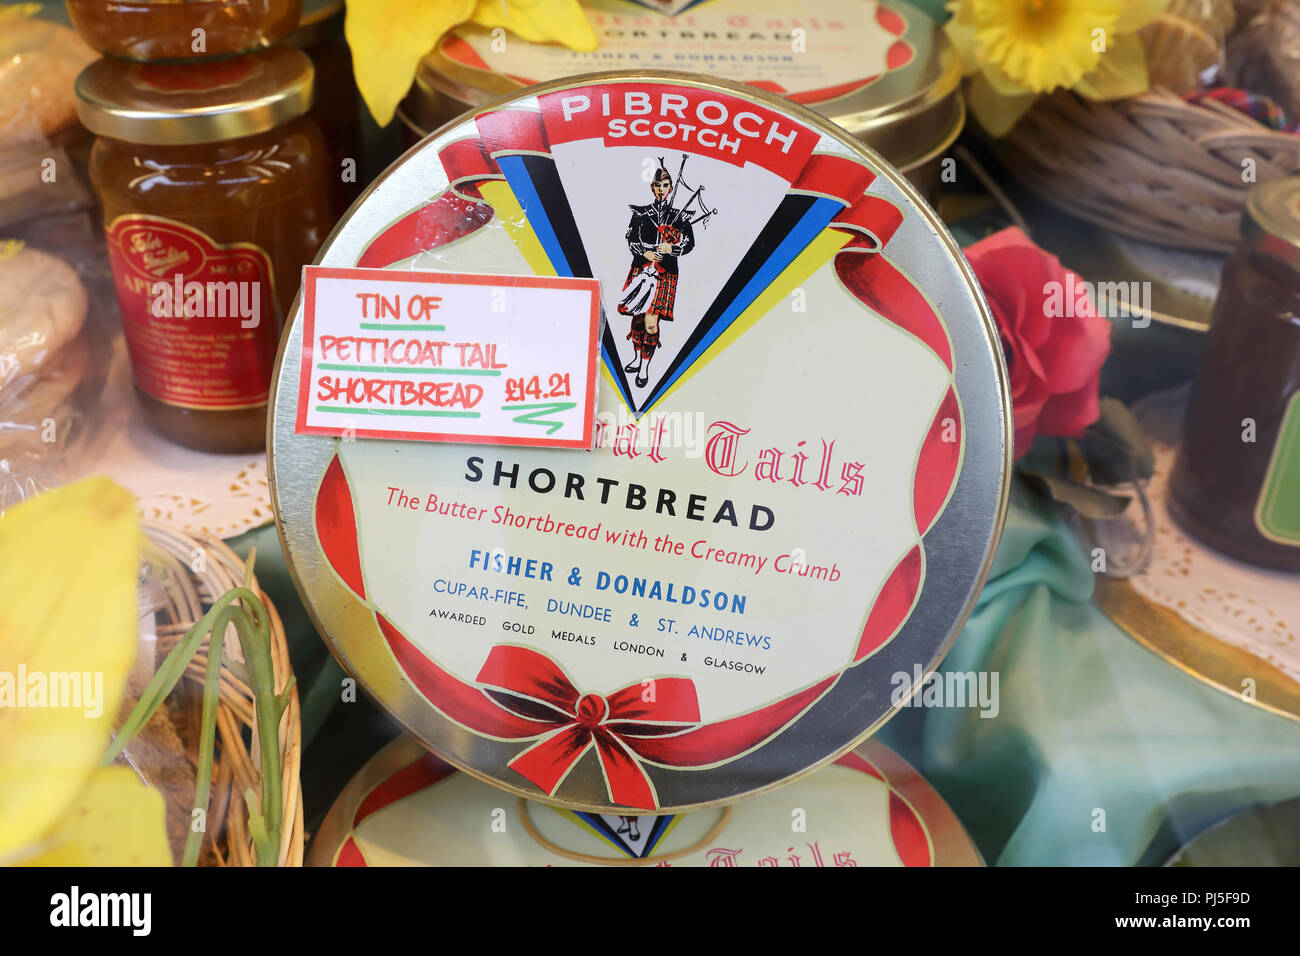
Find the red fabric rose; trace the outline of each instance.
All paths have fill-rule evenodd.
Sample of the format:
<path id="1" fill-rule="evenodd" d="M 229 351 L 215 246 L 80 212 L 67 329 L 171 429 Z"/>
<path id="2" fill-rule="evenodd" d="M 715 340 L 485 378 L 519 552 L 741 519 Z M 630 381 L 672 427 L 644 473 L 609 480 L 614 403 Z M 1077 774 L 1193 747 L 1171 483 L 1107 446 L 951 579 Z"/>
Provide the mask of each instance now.
<path id="1" fill-rule="evenodd" d="M 1099 374 L 1109 350 L 1110 322 L 1097 315 L 1087 287 L 1078 276 L 1063 268 L 1057 258 L 1034 244 L 1019 228 L 1007 228 L 966 248 L 965 253 L 974 270 L 996 321 L 1008 371 L 1013 408 L 1015 458 L 1025 456 L 1037 434 L 1060 437 L 1077 437 L 1099 417 Z"/>

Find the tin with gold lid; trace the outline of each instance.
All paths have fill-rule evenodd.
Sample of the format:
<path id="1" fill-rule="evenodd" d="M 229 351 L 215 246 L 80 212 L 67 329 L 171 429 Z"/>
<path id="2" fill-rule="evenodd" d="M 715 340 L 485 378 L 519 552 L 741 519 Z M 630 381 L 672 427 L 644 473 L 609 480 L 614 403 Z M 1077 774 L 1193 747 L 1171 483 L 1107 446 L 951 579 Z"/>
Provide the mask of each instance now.
<path id="1" fill-rule="evenodd" d="M 287 562 L 320 631 L 339 660 L 374 699 L 446 762 L 518 795 L 584 811 L 666 812 L 728 803 L 803 776 L 855 747 L 906 702 L 913 677 L 934 667 L 955 638 L 987 573 L 1004 515 L 1009 467 L 1009 403 L 998 338 L 968 264 L 933 212 L 894 168 L 831 122 L 787 99 L 748 86 L 673 72 L 599 73 L 541 85 L 491 104 L 430 135 L 381 176 L 341 222 L 308 276 L 278 361 L 269 444 L 271 494 Z M 591 344 L 551 352 L 547 361 L 594 360 L 595 406 L 565 395 L 508 394 L 543 342 L 474 349 L 514 314 L 525 329 L 555 329 L 560 313 L 519 290 L 589 286 L 596 279 L 600 315 Z M 594 424 L 591 443 L 541 446 L 555 430 Z M 487 426 L 505 411 L 511 435 L 494 439 Z M 384 321 L 366 311 L 391 298 Z M 443 296 L 432 326 L 424 304 Z"/>
<path id="2" fill-rule="evenodd" d="M 399 109 L 399 117 L 416 140 L 463 111 L 536 83 L 590 71 L 618 69 L 663 69 L 687 71 L 742 82 L 791 98 L 830 119 L 882 155 L 927 194 L 937 182 L 940 156 L 960 133 L 965 120 L 960 65 L 943 31 L 926 14 L 901 0 L 826 0 L 807 12 L 781 0 L 709 0 L 669 17 L 629 0 L 581 0 L 600 45 L 588 54 L 549 44 L 534 44 L 469 23 L 452 31 L 421 61 L 411 93 Z"/>

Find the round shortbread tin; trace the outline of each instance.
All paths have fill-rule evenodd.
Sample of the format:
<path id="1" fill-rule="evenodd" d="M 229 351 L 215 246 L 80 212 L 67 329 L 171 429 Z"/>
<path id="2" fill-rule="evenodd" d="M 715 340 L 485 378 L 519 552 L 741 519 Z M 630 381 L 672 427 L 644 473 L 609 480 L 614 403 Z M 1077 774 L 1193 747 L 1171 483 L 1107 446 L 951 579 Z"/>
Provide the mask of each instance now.
<path id="1" fill-rule="evenodd" d="M 735 805 L 676 814 L 630 815 L 577 812 L 509 796 L 451 767 L 406 736 L 387 745 L 354 776 L 335 802 L 313 842 L 307 864 L 315 866 L 668 866 L 877 867 L 980 866 L 980 856 L 951 809 L 920 775 L 890 749 L 872 740 L 791 786 Z"/>
<path id="2" fill-rule="evenodd" d="M 961 132 L 965 118 L 959 61 L 941 28 L 922 11 L 901 0 L 819 0 L 811 13 L 795 9 L 785 0 L 707 0 L 670 17 L 632 0 L 581 0 L 600 45 L 592 52 L 579 52 L 554 44 L 531 43 L 497 30 L 466 23 L 447 34 L 422 61 L 410 94 L 399 109 L 400 120 L 418 138 L 463 112 L 534 84 L 598 70 L 671 70 L 692 72 L 745 83 L 789 98 L 822 114 L 881 154 L 924 190 L 938 181 L 940 156 Z"/>
<path id="3" fill-rule="evenodd" d="M 286 559 L 314 622 L 342 665 L 378 703 L 447 763 L 522 796 L 580 810 L 674 811 L 724 804 L 797 778 L 853 749 L 904 704 L 954 641 L 985 579 L 1003 521 L 1009 472 L 1009 403 L 998 338 L 969 266 L 943 226 L 896 170 L 824 118 L 767 92 L 679 73 L 596 74 L 544 85 L 488 106 L 430 135 L 379 178 L 341 221 L 309 274 L 281 346 L 268 442 L 272 497 Z"/>

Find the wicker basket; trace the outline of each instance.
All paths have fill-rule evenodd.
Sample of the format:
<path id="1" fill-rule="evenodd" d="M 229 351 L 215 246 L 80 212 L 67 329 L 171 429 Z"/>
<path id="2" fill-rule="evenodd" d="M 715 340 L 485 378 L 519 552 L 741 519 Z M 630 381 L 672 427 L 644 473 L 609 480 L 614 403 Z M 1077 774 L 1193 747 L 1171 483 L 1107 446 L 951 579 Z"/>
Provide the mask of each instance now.
<path id="1" fill-rule="evenodd" d="M 1239 220 L 1249 186 L 1300 172 L 1300 136 L 1270 130 L 1250 117 L 1219 103 L 1191 104 L 1163 90 L 1153 90 L 1130 99 L 1096 103 L 1066 92 L 1041 99 L 998 147 L 1011 175 L 1052 205 L 1119 234 L 1174 247 L 1221 252 L 1230 251 L 1240 239 Z M 1254 181 L 1243 181 L 1244 169 L 1254 165 Z"/>
<path id="2" fill-rule="evenodd" d="M 253 711 L 253 694 L 236 672 L 241 661 L 240 645 L 232 625 L 226 636 L 217 719 L 216 753 L 213 768 L 213 787 L 207 817 L 206 835 L 216 865 L 251 866 L 255 861 L 252 841 L 247 829 L 247 811 L 243 795 L 249 788 L 261 796 L 260 752 Z M 244 563 L 221 539 L 203 533 L 193 536 L 156 523 L 143 522 L 144 533 L 162 554 L 154 556 L 166 602 L 157 615 L 158 661 L 198 621 L 216 598 L 244 581 Z M 292 689 L 279 727 L 282 783 L 282 826 L 278 862 L 280 866 L 302 866 L 304 846 L 302 797 L 300 787 L 301 717 L 296 689 Z M 289 685 L 292 674 L 285 633 L 275 608 L 253 579 L 252 588 L 264 602 L 270 617 L 272 656 L 277 694 Z M 207 655 L 205 641 L 172 695 L 185 695 L 190 704 L 202 696 Z"/>

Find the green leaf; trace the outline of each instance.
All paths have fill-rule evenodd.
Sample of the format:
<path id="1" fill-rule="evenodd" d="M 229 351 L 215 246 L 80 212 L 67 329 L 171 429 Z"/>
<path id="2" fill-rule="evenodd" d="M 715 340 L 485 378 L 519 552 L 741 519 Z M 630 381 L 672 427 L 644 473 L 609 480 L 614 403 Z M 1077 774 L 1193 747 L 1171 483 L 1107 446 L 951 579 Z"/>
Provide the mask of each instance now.
<path id="1" fill-rule="evenodd" d="M 1069 505 L 1087 517 L 1098 519 L 1116 518 L 1125 512 L 1130 501 L 1129 497 L 1113 495 L 1102 490 L 1053 475 L 1022 470 L 1021 473 L 1034 485 L 1053 499 Z"/>
<path id="2" fill-rule="evenodd" d="M 1138 420 L 1120 401 L 1103 397 L 1100 401 L 1100 418 L 1087 429 L 1079 440 L 1079 447 L 1088 465 L 1089 474 L 1093 482 L 1100 485 L 1112 485 L 1151 478 L 1154 470 L 1154 452 Z"/>

